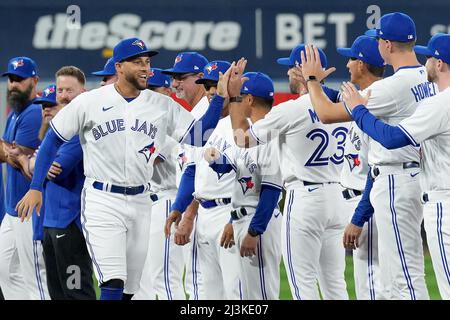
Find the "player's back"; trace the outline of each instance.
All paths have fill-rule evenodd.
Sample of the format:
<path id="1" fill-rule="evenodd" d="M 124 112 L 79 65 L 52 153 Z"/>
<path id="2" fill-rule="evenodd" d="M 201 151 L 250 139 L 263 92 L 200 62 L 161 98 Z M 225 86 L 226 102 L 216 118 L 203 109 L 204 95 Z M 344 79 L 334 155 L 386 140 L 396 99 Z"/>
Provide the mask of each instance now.
<path id="1" fill-rule="evenodd" d="M 409 66 L 400 68 L 391 76 L 375 82 L 364 91 L 371 90 L 371 95 L 367 107 L 373 114 L 382 120 L 392 125 L 396 125 L 402 120 L 412 115 L 421 101 L 431 96 L 435 95 L 437 91 L 433 84 L 427 81 L 427 73 L 424 66 L 419 65 L 417 66 Z M 388 150 L 372 139 L 370 139 L 369 156 L 369 164 L 387 164 L 400 163 L 414 161 L 419 162 L 419 152 L 418 147 L 410 146 L 394 150 Z"/>
<path id="2" fill-rule="evenodd" d="M 342 166 L 344 159 L 344 147 L 347 130 L 347 124 L 323 124 L 318 117 L 312 105 L 309 95 L 305 95 L 300 98 L 283 103 L 275 107 L 273 111 L 284 113 L 284 118 L 288 116 L 286 128 L 283 129 L 284 133 L 279 135 L 280 140 L 281 160 L 281 170 L 284 183 L 287 188 L 296 184 L 301 180 L 304 181 L 317 183 L 328 182 L 339 182 Z"/>

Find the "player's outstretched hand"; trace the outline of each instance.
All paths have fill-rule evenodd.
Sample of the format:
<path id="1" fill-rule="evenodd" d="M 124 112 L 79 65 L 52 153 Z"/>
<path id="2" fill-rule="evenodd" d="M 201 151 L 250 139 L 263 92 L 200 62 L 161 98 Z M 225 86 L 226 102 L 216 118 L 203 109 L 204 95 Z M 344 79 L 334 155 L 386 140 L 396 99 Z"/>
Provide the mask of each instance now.
<path id="1" fill-rule="evenodd" d="M 170 215 L 167 217 L 164 229 L 165 236 L 168 237 L 170 236 L 171 232 L 171 227 L 174 222 L 177 227 L 182 217 L 181 211 L 173 210 Z"/>
<path id="2" fill-rule="evenodd" d="M 304 79 L 308 79 L 311 76 L 315 76 L 319 82 L 327 77 L 337 69 L 333 67 L 324 70 L 321 64 L 319 52 L 317 47 L 312 45 L 305 46 L 305 51 L 301 51 L 301 62 L 302 72 Z"/>
<path id="3" fill-rule="evenodd" d="M 246 77 L 242 77 L 243 73 L 244 73 L 247 62 L 246 58 L 241 58 L 236 64 L 236 65 L 231 68 L 230 67 L 231 71 L 230 78 L 228 84 L 228 93 L 229 97 L 232 97 L 239 96 L 241 88 L 244 82 L 248 80 L 248 78 Z"/>
<path id="4" fill-rule="evenodd" d="M 234 237 L 234 232 L 232 223 L 227 223 L 224 228 L 221 239 L 220 244 L 220 246 L 225 248 L 226 249 L 230 248 L 235 244 Z"/>
<path id="5" fill-rule="evenodd" d="M 242 242 L 240 249 L 240 253 L 241 257 L 251 257 L 255 255 L 256 255 L 256 250 L 259 239 L 259 236 L 254 237 L 247 233 Z"/>
<path id="6" fill-rule="evenodd" d="M 237 64 L 233 61 L 231 65 L 225 73 L 219 72 L 219 80 L 217 86 L 217 94 L 222 97 L 224 98 L 228 98 L 228 84 L 232 70 L 235 66 Z"/>
<path id="7" fill-rule="evenodd" d="M 53 162 L 53 163 L 50 168 L 47 174 L 47 178 L 50 180 L 52 180 L 56 178 L 60 173 L 61 175 L 62 169 L 61 164 L 60 164 L 57 162 Z"/>
<path id="8" fill-rule="evenodd" d="M 362 96 L 356 88 L 351 82 L 343 82 L 342 87 L 341 85 L 342 91 L 342 95 L 344 102 L 351 112 L 355 107 L 359 105 L 363 105 L 366 106 L 370 97 L 371 91 L 370 89 L 365 96 Z"/>
<path id="9" fill-rule="evenodd" d="M 204 153 L 204 159 L 210 164 L 216 160 L 220 157 L 220 153 L 216 148 L 212 147 L 208 148 L 207 148 Z"/>
<path id="10" fill-rule="evenodd" d="M 343 242 L 344 247 L 347 249 L 355 249 L 360 246 L 359 245 L 359 240 L 362 230 L 362 228 L 355 225 L 351 223 L 349 223 L 346 227 L 344 231 Z"/>
<path id="11" fill-rule="evenodd" d="M 42 204 L 42 193 L 37 190 L 30 189 L 24 196 L 17 204 L 15 210 L 17 211 L 18 215 L 22 223 L 26 217 L 27 222 L 31 217 L 34 209 L 36 209 L 37 215 L 40 216 L 40 211 Z"/>

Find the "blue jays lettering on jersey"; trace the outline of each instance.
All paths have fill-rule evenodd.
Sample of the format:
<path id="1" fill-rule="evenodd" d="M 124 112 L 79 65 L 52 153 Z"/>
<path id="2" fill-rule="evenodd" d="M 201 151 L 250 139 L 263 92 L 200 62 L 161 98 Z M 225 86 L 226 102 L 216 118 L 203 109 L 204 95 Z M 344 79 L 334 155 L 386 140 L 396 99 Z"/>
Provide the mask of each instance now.
<path id="1" fill-rule="evenodd" d="M 46 182 L 44 193 L 44 202 L 45 206 L 44 227 L 61 228 L 65 228 L 74 221 L 81 230 L 80 216 L 81 198 L 81 193 L 85 178 L 83 164 L 83 155 L 78 134 L 68 142 L 64 143 L 59 149 L 56 156 L 55 161 L 61 164 L 62 169 L 62 173 L 53 180 Z"/>
<path id="2" fill-rule="evenodd" d="M 18 113 L 14 111 L 11 112 L 8 117 L 3 138 L 6 142 L 10 143 L 14 142 L 18 145 L 30 148 L 35 149 L 39 146 L 40 142 L 38 135 L 39 130 L 42 119 L 42 110 L 40 105 L 30 103 L 22 112 Z M 23 197 L 30 187 L 30 182 L 22 175 L 21 171 L 12 167 L 11 165 L 7 164 L 6 194 L 5 203 L 6 212 L 13 216 L 17 216 L 15 209 L 17 202 Z"/>
<path id="3" fill-rule="evenodd" d="M 355 131 L 353 125 L 349 130 L 346 143 L 351 143 L 358 153 L 361 149 L 361 139 L 356 129 Z M 361 164 L 360 157 L 359 159 L 359 154 L 354 154 L 350 153 L 345 155 L 345 158 L 351 172 L 355 167 L 359 167 Z"/>

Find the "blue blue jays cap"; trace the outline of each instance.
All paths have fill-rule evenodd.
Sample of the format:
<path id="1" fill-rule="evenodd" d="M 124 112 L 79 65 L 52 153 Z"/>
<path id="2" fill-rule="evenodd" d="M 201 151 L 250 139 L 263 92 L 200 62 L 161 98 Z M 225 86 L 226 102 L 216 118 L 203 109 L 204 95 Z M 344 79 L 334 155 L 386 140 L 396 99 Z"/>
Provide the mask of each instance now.
<path id="1" fill-rule="evenodd" d="M 247 72 L 242 76 L 250 79 L 245 81 L 242 86 L 241 90 L 241 94 L 249 94 L 266 99 L 273 99 L 274 95 L 274 86 L 273 82 L 270 77 L 263 73 L 259 72 Z"/>
<path id="2" fill-rule="evenodd" d="M 369 36 L 374 36 L 386 40 L 402 42 L 408 42 L 416 40 L 416 29 L 414 21 L 407 15 L 399 12 L 395 12 L 383 15 L 380 20 L 379 29 L 373 29 L 366 32 L 365 34 Z"/>
<path id="3" fill-rule="evenodd" d="M 163 74 L 175 74 L 194 73 L 198 73 L 203 72 L 204 67 L 208 64 L 208 60 L 202 55 L 196 52 L 182 52 L 177 55 L 175 59 L 174 64 L 172 68 L 163 70 Z"/>
<path id="4" fill-rule="evenodd" d="M 358 37 L 357 37 L 350 48 L 337 48 L 337 52 L 342 55 L 351 58 L 355 58 L 374 66 L 381 67 L 385 65 L 384 61 L 379 52 L 378 47 L 378 43 L 376 39 L 369 36 L 363 35 Z"/>
<path id="5" fill-rule="evenodd" d="M 33 77 L 37 76 L 37 67 L 35 62 L 30 58 L 23 56 L 19 56 L 21 57 L 16 57 L 9 60 L 7 70 L 2 76 L 15 75 L 25 79 L 26 78 Z"/>
<path id="6" fill-rule="evenodd" d="M 101 77 L 108 76 L 112 76 L 116 74 L 115 63 L 114 59 L 113 58 L 109 58 L 106 63 L 103 70 L 100 71 L 92 72 L 93 75 L 98 76 L 103 76 Z"/>
<path id="7" fill-rule="evenodd" d="M 158 54 L 158 51 L 149 50 L 143 41 L 137 38 L 129 38 L 121 41 L 114 47 L 113 52 L 113 58 L 115 62 L 121 62 L 128 59 L 133 57 L 142 55 L 146 55 L 150 57 Z"/>
<path id="8" fill-rule="evenodd" d="M 214 81 L 218 82 L 219 80 L 219 71 L 223 74 L 228 70 L 231 65 L 230 62 L 217 60 L 218 61 L 212 61 L 210 62 L 204 67 L 203 72 L 204 73 L 203 78 L 199 79 L 195 81 L 197 84 L 201 84 L 206 82 L 207 81 Z"/>
<path id="9" fill-rule="evenodd" d="M 162 69 L 158 68 L 151 68 L 150 71 L 147 82 L 148 86 L 159 87 L 164 87 L 168 88 L 170 87 L 170 83 L 171 81 L 169 76 L 165 74 L 162 73 Z"/>
<path id="10" fill-rule="evenodd" d="M 446 63 L 450 65 L 450 34 L 437 33 L 429 41 L 427 46 L 423 46 L 417 45 L 414 47 L 414 51 L 418 54 L 427 56 L 431 56 L 437 59 L 440 59 Z"/>
<path id="11" fill-rule="evenodd" d="M 291 57 L 285 58 L 281 58 L 277 59 L 277 63 L 283 65 L 293 66 L 297 66 L 301 64 L 301 51 L 305 51 L 305 45 L 303 44 L 299 44 L 299 45 L 292 49 L 290 56 Z M 319 48 L 318 49 L 321 63 L 323 68 L 327 68 L 327 58 L 323 50 Z"/>
<path id="12" fill-rule="evenodd" d="M 48 103 L 53 105 L 57 105 L 56 96 L 56 85 L 52 84 L 45 88 L 42 92 L 42 96 L 35 99 L 34 99 L 33 103 L 35 104 L 39 104 Z"/>

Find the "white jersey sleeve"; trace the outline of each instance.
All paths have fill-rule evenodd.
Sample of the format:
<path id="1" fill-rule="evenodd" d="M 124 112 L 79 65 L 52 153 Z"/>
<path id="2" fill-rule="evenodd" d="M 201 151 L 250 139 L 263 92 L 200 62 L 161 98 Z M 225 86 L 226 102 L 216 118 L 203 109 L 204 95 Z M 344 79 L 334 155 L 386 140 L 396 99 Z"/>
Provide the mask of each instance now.
<path id="1" fill-rule="evenodd" d="M 167 135 L 171 136 L 175 141 L 180 142 L 182 141 L 193 127 L 196 120 L 192 114 L 181 106 L 181 105 L 174 101 L 169 104 L 168 117 L 169 121 L 168 122 L 167 131 Z"/>
<path id="2" fill-rule="evenodd" d="M 75 98 L 67 105 L 58 112 L 55 117 L 51 120 L 50 125 L 59 138 L 66 142 L 70 140 L 74 136 L 80 133 L 84 125 L 86 117 L 86 112 L 88 112 L 87 104 L 89 104 L 89 99 L 90 93 L 86 92 L 81 94 Z"/>
<path id="3" fill-rule="evenodd" d="M 396 100 L 390 94 L 391 91 L 387 89 L 383 81 L 375 81 L 373 84 L 361 92 L 361 96 L 366 96 L 370 89 L 370 97 L 367 105 L 367 109 L 373 114 L 377 117 L 381 117 L 387 114 L 392 114 L 397 111 L 397 107 L 395 103 L 392 103 Z"/>
<path id="4" fill-rule="evenodd" d="M 408 137 L 413 144 L 416 145 L 429 138 L 440 134 L 449 130 L 450 128 L 450 120 L 448 108 L 448 105 L 436 103 L 443 95 L 438 95 L 423 101 L 418 107 L 413 115 L 401 121 L 398 126 Z"/>
<path id="5" fill-rule="evenodd" d="M 258 163 L 260 167 L 261 177 L 261 184 L 277 188 L 278 189 L 282 189 L 282 178 L 280 170 L 280 162 L 279 155 L 280 157 L 280 152 L 277 140 L 272 140 L 262 151 L 258 156 Z"/>

